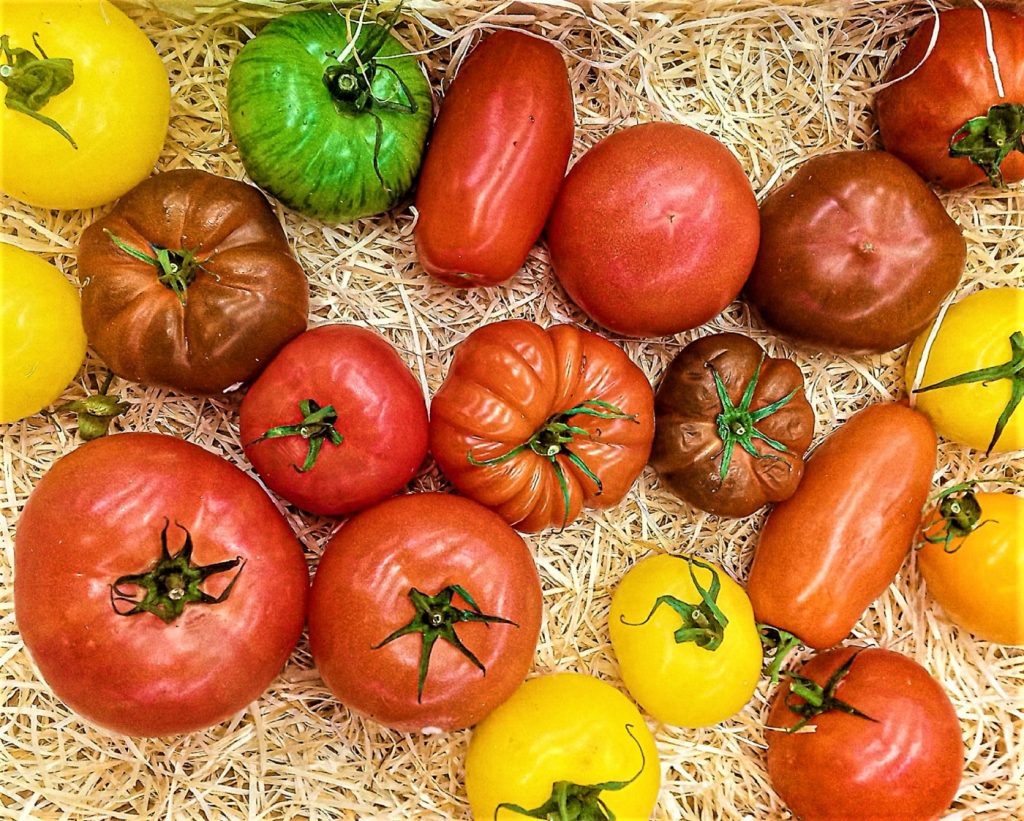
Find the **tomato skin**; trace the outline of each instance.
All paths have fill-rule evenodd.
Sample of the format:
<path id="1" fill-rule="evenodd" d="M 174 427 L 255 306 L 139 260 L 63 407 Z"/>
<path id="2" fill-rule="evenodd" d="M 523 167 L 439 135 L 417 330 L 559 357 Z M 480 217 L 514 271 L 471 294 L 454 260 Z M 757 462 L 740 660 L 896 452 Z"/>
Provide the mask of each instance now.
<path id="1" fill-rule="evenodd" d="M 351 518 L 325 548 L 312 587 L 309 621 L 310 645 L 318 670 L 331 691 L 349 707 L 389 727 L 405 731 L 452 730 L 474 725 L 513 693 L 532 666 L 541 621 L 541 588 L 533 558 L 523 539 L 494 514 L 468 499 L 440 493 L 420 493 L 392 498 Z M 470 623 L 458 624 L 456 634 L 486 668 L 486 676 L 446 640 L 437 640 L 431 655 L 421 701 L 416 700 L 422 638 L 409 634 L 374 650 L 395 630 L 411 622 L 417 613 L 408 595 L 413 587 L 431 596 L 449 585 L 462 585 L 485 614 L 498 615 L 519 625 Z M 468 605 L 457 596 L 454 601 L 464 610 Z"/>
<path id="2" fill-rule="evenodd" d="M 1024 18 L 1007 10 L 989 7 L 987 11 L 1004 94 L 1000 95 L 988 54 L 984 14 L 977 8 L 950 9 L 938 13 L 939 34 L 929 57 L 921 64 L 931 41 L 935 20 L 929 17 L 914 33 L 884 79 L 885 83 L 904 78 L 879 92 L 875 100 L 875 112 L 881 138 L 887 150 L 911 165 L 921 176 L 948 189 L 957 189 L 987 180 L 985 172 L 966 157 L 949 157 L 950 138 L 971 118 L 985 115 L 991 106 L 1003 103 L 1024 104 Z M 1024 179 L 1024 152 L 1012 151 L 1001 165 L 1003 180 L 1006 184 Z"/>
<path id="3" fill-rule="evenodd" d="M 641 337 L 669 335 L 701 325 L 721 312 L 739 294 L 755 260 L 760 232 L 757 205 L 750 182 L 736 158 L 715 138 L 683 125 L 662 122 L 637 125 L 615 133 L 589 150 L 571 169 L 560 190 L 546 228 L 553 269 L 572 300 L 595 322 L 617 333 Z"/>
<path id="4" fill-rule="evenodd" d="M 794 495 L 771 510 L 760 536 L 747 586 L 757 620 L 794 634 L 811 648 L 828 648 L 845 638 L 864 611 L 890 584 L 910 549 L 929 490 L 936 461 L 937 440 L 928 418 L 899 403 L 873 404 L 855 414 L 814 450 L 806 465 L 804 476 Z"/>
<path id="5" fill-rule="evenodd" d="M 772 786 L 797 817 L 809 821 L 821 819 L 876 821 L 926 821 L 939 818 L 957 794 L 964 764 L 964 750 L 958 718 L 944 689 L 925 669 L 907 657 L 886 649 L 845 646 L 817 654 L 798 672 L 823 687 L 834 672 L 860 650 L 834 696 L 876 720 L 872 721 L 834 710 L 809 721 L 816 731 L 790 733 L 767 729 L 767 767 Z M 786 680 L 773 696 L 766 723 L 767 728 L 793 727 L 800 718 L 785 705 L 791 686 Z M 803 700 L 793 694 L 793 704 Z"/>
<path id="6" fill-rule="evenodd" d="M 71 709 L 100 726 L 128 735 L 163 736 L 195 731 L 228 719 L 260 695 L 280 671 L 299 638 L 304 622 L 308 576 L 301 546 L 267 495 L 255 481 L 215 454 L 171 436 L 143 433 L 125 433 L 88 442 L 57 462 L 36 486 L 19 520 L 15 546 L 15 617 L 25 645 L 46 682 Z M 160 531 L 167 525 L 171 552 L 182 546 L 181 524 L 192 535 L 197 565 L 242 558 L 246 560 L 228 597 L 218 604 L 187 606 L 183 614 L 169 625 L 151 612 L 122 617 L 113 610 L 110 585 L 122 576 L 147 571 L 160 555 Z M 216 596 L 229 579 L 219 574 L 205 581 L 203 589 Z"/>

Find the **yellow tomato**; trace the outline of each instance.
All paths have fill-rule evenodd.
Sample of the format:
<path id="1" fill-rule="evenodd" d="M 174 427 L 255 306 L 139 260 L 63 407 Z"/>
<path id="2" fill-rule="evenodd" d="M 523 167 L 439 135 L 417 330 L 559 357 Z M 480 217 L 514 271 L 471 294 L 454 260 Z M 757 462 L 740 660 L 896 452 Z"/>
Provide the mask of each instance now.
<path id="1" fill-rule="evenodd" d="M 926 388 L 954 377 L 1011 362 L 1015 355 L 1011 337 L 1019 332 L 1024 346 L 1024 289 L 1005 287 L 985 289 L 971 294 L 951 306 L 941 323 L 929 353 L 918 387 Z M 993 439 L 998 421 L 1011 400 L 1014 380 L 977 374 L 971 383 L 914 392 L 916 408 L 929 416 L 938 433 L 947 438 L 986 451 Z M 1024 449 L 1024 409 L 1018 409 L 1011 417 L 991 450 L 996 453 Z M 914 386 L 922 351 L 932 329 L 928 328 L 912 345 L 906 368 L 906 383 L 909 390 Z M 1024 380 L 1024 373 L 1017 373 L 1017 380 Z"/>
<path id="2" fill-rule="evenodd" d="M 4 0 L 0 5 L 0 29 L 6 48 L 0 55 L 0 95 L 5 105 L 0 106 L 0 189 L 16 199 L 45 208 L 88 208 L 106 203 L 127 192 L 150 173 L 162 148 L 168 126 L 170 93 L 167 72 L 149 40 L 127 16 L 105 0 L 66 0 L 62 2 L 32 2 L 25 0 Z M 34 110 L 34 114 L 12 108 L 12 104 Z"/>
<path id="3" fill-rule="evenodd" d="M 79 292 L 55 267 L 25 251 L 0 242 L 0 423 L 8 423 L 36 413 L 57 399 L 80 367 L 86 351 L 86 339 L 81 319 Z"/>
<path id="4" fill-rule="evenodd" d="M 613 596 L 609 622 L 612 644 L 619 663 L 622 677 L 630 693 L 646 711 L 663 723 L 686 727 L 698 727 L 716 724 L 735 714 L 750 700 L 759 680 L 762 661 L 762 648 L 751 605 L 743 588 L 714 565 L 662 553 L 640 561 L 626 573 Z M 716 608 L 726 620 L 724 627 L 714 612 Z"/>
<path id="5" fill-rule="evenodd" d="M 635 706 L 617 689 L 593 677 L 574 673 L 558 673 L 528 680 L 504 703 L 475 728 L 466 758 L 466 787 L 473 815 L 476 819 L 522 819 L 524 810 L 553 807 L 555 815 L 540 814 L 536 817 L 557 817 L 558 793 L 562 793 L 573 809 L 588 801 L 591 809 L 604 809 L 620 819 L 634 821 L 650 817 L 660 785 L 660 769 L 654 739 Z M 570 817 L 595 818 L 608 816 L 577 814 Z"/>

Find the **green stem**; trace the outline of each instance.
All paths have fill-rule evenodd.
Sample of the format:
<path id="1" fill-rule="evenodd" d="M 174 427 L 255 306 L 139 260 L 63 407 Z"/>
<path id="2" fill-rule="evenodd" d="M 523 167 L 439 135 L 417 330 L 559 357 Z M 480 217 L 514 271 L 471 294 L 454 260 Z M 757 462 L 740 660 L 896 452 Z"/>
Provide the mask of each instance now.
<path id="1" fill-rule="evenodd" d="M 197 258 L 198 251 L 192 250 L 174 251 L 150 244 L 153 257 L 129 244 L 114 234 L 107 228 L 102 229 L 117 247 L 128 255 L 157 269 L 157 278 L 159 282 L 173 291 L 184 306 L 187 302 L 187 288 L 194 281 L 197 271 L 204 268 Z"/>
<path id="2" fill-rule="evenodd" d="M 770 658 L 763 671 L 773 685 L 778 683 L 782 667 L 791 651 L 802 643 L 800 639 L 790 632 L 765 624 L 757 624 L 766 659 Z"/>
<path id="3" fill-rule="evenodd" d="M 1004 183 L 1001 165 L 1011 152 L 1016 151 L 1024 152 L 1024 104 L 1004 103 L 990 107 L 985 115 L 970 119 L 953 134 L 949 143 L 949 156 L 954 157 L 966 157 L 984 171 L 993 187 L 1002 187 Z"/>
<path id="4" fill-rule="evenodd" d="M 49 58 L 38 41 L 38 33 L 32 33 L 33 43 L 41 56 L 37 57 L 29 50 L 22 48 L 10 48 L 8 35 L 0 35 L 0 54 L 4 61 L 0 66 L 0 82 L 7 86 L 5 104 L 7 108 L 26 115 L 54 130 L 64 138 L 77 150 L 78 146 L 69 133 L 55 120 L 40 113 L 40 109 L 48 103 L 51 98 L 60 94 L 70 88 L 74 81 L 73 61 L 68 58 Z"/>
<path id="5" fill-rule="evenodd" d="M 253 445 L 264 440 L 292 436 L 298 436 L 308 441 L 308 449 L 302 467 L 292 466 L 297 472 L 304 473 L 313 468 L 325 441 L 329 441 L 335 447 L 343 444 L 344 436 L 334 427 L 339 417 L 331 404 L 321 407 L 314 399 L 306 399 L 299 402 L 299 409 L 304 418 L 298 423 L 273 427 L 248 444 Z"/>
<path id="6" fill-rule="evenodd" d="M 981 520 L 982 510 L 974 491 L 978 483 L 976 479 L 944 489 L 936 498 L 938 504 L 932 520 L 924 524 L 922 528 L 924 542 L 934 544 L 942 544 L 945 552 L 952 554 L 958 551 L 963 542 L 958 543 L 956 547 L 950 547 L 953 541 L 963 539 L 986 524 L 994 523 L 998 520 Z M 938 527 L 937 532 L 932 534 L 926 532 Z"/>
<path id="7" fill-rule="evenodd" d="M 809 678 L 793 673 L 786 674 L 791 680 L 790 691 L 786 697 L 786 705 L 790 711 L 801 717 L 799 721 L 787 730 L 788 734 L 798 732 L 811 720 L 827 712 L 838 711 L 877 723 L 877 720 L 867 715 L 851 705 L 837 698 L 836 692 L 840 684 L 849 673 L 853 663 L 863 649 L 863 647 L 852 654 L 843 665 L 834 672 L 823 687 Z M 801 703 L 794 703 L 790 700 L 793 695 L 801 699 Z"/>
<path id="8" fill-rule="evenodd" d="M 57 413 L 73 413 L 77 415 L 78 432 L 82 441 L 89 441 L 107 435 L 112 421 L 130 409 L 130 402 L 120 401 L 118 397 L 107 395 L 114 376 L 113 372 L 109 371 L 98 393 L 85 398 L 67 403 L 57 408 Z"/>

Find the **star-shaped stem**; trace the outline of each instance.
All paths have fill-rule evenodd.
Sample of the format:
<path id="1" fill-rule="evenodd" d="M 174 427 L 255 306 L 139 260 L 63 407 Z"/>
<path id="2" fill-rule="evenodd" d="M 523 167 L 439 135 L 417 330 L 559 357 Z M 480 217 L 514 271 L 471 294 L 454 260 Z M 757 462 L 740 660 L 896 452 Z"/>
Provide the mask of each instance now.
<path id="1" fill-rule="evenodd" d="M 982 514 L 981 506 L 974 492 L 978 481 L 968 481 L 945 489 L 937 497 L 938 504 L 933 510 L 931 516 L 922 527 L 923 540 L 927 543 L 942 544 L 945 552 L 953 554 L 962 546 L 962 539 L 986 524 L 996 522 L 992 519 L 979 521 Z M 957 544 L 953 545 L 955 539 Z"/>
<path id="2" fill-rule="evenodd" d="M 301 467 L 292 465 L 297 472 L 304 473 L 313 468 L 325 441 L 329 441 L 334 446 L 340 446 L 345 439 L 335 426 L 338 416 L 332 405 L 321 407 L 314 399 L 306 399 L 299 402 L 299 408 L 304 417 L 302 421 L 295 424 L 278 426 L 271 428 L 249 444 L 253 445 L 264 440 L 298 435 L 309 443 L 305 459 Z"/>
<path id="3" fill-rule="evenodd" d="M 120 250 L 138 260 L 146 263 L 156 268 L 158 281 L 173 291 L 183 306 L 187 303 L 187 289 L 195 278 L 197 270 L 205 270 L 199 261 L 197 250 L 180 250 L 174 251 L 151 244 L 152 256 L 127 243 L 108 229 L 104 228 L 104 232 Z"/>
<path id="4" fill-rule="evenodd" d="M 0 54 L 4 61 L 0 66 L 0 82 L 7 86 L 5 104 L 7 108 L 26 115 L 54 130 L 69 142 L 74 149 L 79 148 L 71 135 L 55 120 L 40 113 L 40 109 L 46 105 L 51 98 L 60 94 L 72 86 L 74 79 L 73 61 L 68 58 L 52 58 L 47 56 L 38 40 L 38 33 L 33 33 L 32 41 L 40 56 L 36 57 L 30 50 L 16 47 L 11 49 L 8 35 L 0 35 Z"/>
<path id="5" fill-rule="evenodd" d="M 966 157 L 985 172 L 994 187 L 1002 187 L 1004 183 L 1001 166 L 1012 151 L 1024 151 L 1024 104 L 1003 103 L 991 106 L 986 114 L 970 119 L 952 135 L 949 145 L 949 157 Z"/>
<path id="6" fill-rule="evenodd" d="M 98 393 L 61 405 L 56 409 L 56 413 L 73 413 L 77 415 L 78 433 L 82 441 L 89 441 L 107 435 L 112 421 L 129 410 L 131 405 L 115 396 L 107 395 L 114 376 L 113 372 L 109 372 Z"/>
<path id="7" fill-rule="evenodd" d="M 877 723 L 877 720 L 867 715 L 851 705 L 837 698 L 836 692 L 840 684 L 849 673 L 853 663 L 863 648 L 853 653 L 846 662 L 833 673 L 823 687 L 809 678 L 793 673 L 786 674 L 791 680 L 790 691 L 786 697 L 786 706 L 794 713 L 801 717 L 797 723 L 787 730 L 788 734 L 798 732 L 812 719 L 825 713 L 835 710 Z M 790 699 L 794 695 L 802 699 L 802 703 L 793 703 Z"/>

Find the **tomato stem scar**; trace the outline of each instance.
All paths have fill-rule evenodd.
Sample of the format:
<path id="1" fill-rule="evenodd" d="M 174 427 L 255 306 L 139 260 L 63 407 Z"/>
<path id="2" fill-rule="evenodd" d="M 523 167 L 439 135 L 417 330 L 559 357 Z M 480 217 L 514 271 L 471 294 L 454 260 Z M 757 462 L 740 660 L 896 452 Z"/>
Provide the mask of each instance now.
<path id="1" fill-rule="evenodd" d="M 0 65 L 0 81 L 8 87 L 5 101 L 6 107 L 14 111 L 25 114 L 52 129 L 66 139 L 74 149 L 79 148 L 71 135 L 55 120 L 40 113 L 40 109 L 48 103 L 51 98 L 62 93 L 74 83 L 73 61 L 68 58 L 49 58 L 38 41 L 38 33 L 33 33 L 32 41 L 40 56 L 36 57 L 30 50 L 22 48 L 10 48 L 8 35 L 0 35 L 0 51 L 5 62 Z"/>
<path id="2" fill-rule="evenodd" d="M 299 436 L 308 441 L 308 449 L 302 467 L 292 466 L 298 473 L 305 473 L 312 469 L 326 440 L 336 447 L 343 443 L 345 437 L 334 427 L 339 417 L 332 405 L 321 407 L 313 398 L 299 401 L 299 409 L 304 418 L 299 423 L 273 427 L 248 444 L 252 445 L 268 439 L 292 436 Z"/>
<path id="3" fill-rule="evenodd" d="M 119 249 L 135 259 L 153 266 L 159 271 L 157 278 L 159 282 L 172 290 L 184 306 L 187 302 L 187 287 L 195 280 L 196 270 L 205 270 L 202 264 L 197 261 L 198 250 L 185 250 L 173 251 L 150 244 L 153 257 L 127 243 L 105 227 L 104 232 Z"/>
<path id="4" fill-rule="evenodd" d="M 1001 165 L 1013 150 L 1024 152 L 1024 104 L 1003 103 L 991 106 L 986 114 L 968 120 L 949 139 L 949 157 L 965 157 L 984 171 L 995 188 L 1004 187 Z"/>
<path id="5" fill-rule="evenodd" d="M 864 648 L 860 648 L 849 657 L 846 662 L 833 673 L 823 687 L 810 679 L 795 673 L 786 674 L 791 680 L 791 689 L 786 698 L 786 706 L 794 713 L 800 716 L 800 720 L 785 732 L 796 733 L 812 719 L 825 713 L 836 710 L 877 723 L 877 720 L 867 715 L 851 705 L 837 698 L 835 694 L 840 683 L 849 673 L 854 661 Z M 789 699 L 794 695 L 802 699 L 802 703 L 794 704 Z"/>

